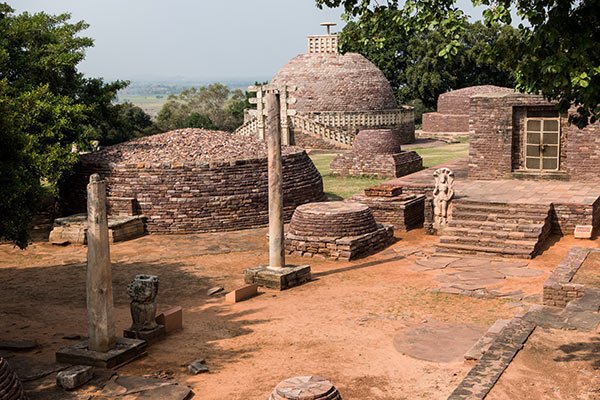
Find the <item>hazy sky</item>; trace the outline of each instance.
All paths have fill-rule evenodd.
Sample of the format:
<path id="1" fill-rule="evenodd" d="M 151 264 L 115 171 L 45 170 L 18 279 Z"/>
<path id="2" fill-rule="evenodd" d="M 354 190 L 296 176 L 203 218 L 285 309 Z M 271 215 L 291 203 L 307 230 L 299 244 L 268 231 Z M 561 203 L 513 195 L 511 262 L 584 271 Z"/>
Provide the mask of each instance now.
<path id="1" fill-rule="evenodd" d="M 43 11 L 55 14 L 65 12 L 71 13 L 73 21 L 84 20 L 91 26 L 84 34 L 95 39 L 95 46 L 88 50 L 86 60 L 80 64 L 80 70 L 91 76 L 100 76 L 109 79 L 128 79 L 133 80 L 182 78 L 200 80 L 236 79 L 255 80 L 269 78 L 292 57 L 306 51 L 306 35 L 324 32 L 319 23 L 325 21 L 338 22 L 338 30 L 343 26 L 340 18 L 341 10 L 317 9 L 313 0 L 161 0 L 6 0 L 18 12 L 25 11 L 32 12 Z M 464 10 L 473 13 L 471 6 Z M 471 2 L 464 0 L 464 5 Z"/>

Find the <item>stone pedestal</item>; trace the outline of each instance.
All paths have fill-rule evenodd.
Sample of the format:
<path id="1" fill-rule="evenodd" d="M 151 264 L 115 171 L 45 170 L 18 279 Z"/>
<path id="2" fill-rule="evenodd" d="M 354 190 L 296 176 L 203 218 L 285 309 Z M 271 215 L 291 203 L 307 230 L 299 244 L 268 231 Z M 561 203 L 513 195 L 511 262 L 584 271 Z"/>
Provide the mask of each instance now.
<path id="1" fill-rule="evenodd" d="M 116 342 L 115 347 L 105 352 L 94 351 L 89 349 L 87 340 L 83 341 L 71 346 L 63 348 L 57 351 L 56 356 L 56 362 L 61 363 L 77 365 L 88 365 L 103 368 L 112 368 L 143 355 L 147 346 L 144 340 L 125 338 L 116 338 Z"/>
<path id="2" fill-rule="evenodd" d="M 271 268 L 267 266 L 262 266 L 246 269 L 244 276 L 245 282 L 249 284 L 257 284 L 260 286 L 280 290 L 284 290 L 311 281 L 311 273 L 310 266 L 306 265 L 297 266 L 293 265 L 288 265 L 281 268 Z"/>
<path id="3" fill-rule="evenodd" d="M 163 339 L 166 335 L 166 330 L 164 325 L 157 325 L 154 329 L 148 330 L 141 330 L 127 329 L 123 331 L 123 336 L 126 338 L 145 340 L 148 344 L 152 344 Z"/>

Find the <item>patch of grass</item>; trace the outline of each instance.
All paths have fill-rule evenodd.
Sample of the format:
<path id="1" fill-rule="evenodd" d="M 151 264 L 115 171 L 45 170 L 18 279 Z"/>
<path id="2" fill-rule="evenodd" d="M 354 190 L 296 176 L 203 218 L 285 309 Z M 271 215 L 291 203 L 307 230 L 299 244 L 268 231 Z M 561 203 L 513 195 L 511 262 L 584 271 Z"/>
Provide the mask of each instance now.
<path id="1" fill-rule="evenodd" d="M 349 198 L 356 194 L 361 193 L 365 188 L 377 185 L 386 179 L 363 177 L 340 177 L 331 175 L 330 162 L 338 155 L 334 153 L 328 153 L 326 154 L 315 154 L 310 157 L 323 178 L 324 191 L 329 198 L 340 200 Z"/>
<path id="2" fill-rule="evenodd" d="M 423 159 L 423 166 L 427 168 L 435 166 L 454 160 L 466 157 L 468 156 L 469 143 L 457 143 L 455 144 L 449 144 L 438 147 L 420 148 L 414 149 Z"/>

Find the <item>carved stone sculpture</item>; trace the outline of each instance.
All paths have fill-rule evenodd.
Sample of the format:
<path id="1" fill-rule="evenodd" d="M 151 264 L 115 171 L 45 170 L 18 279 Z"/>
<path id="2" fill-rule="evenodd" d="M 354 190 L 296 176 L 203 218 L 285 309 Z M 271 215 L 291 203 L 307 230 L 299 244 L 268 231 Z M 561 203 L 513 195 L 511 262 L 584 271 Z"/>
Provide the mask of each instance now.
<path id="1" fill-rule="evenodd" d="M 449 168 L 440 168 L 435 171 L 433 175 L 435 180 L 435 186 L 433 192 L 434 218 L 434 229 L 438 229 L 442 228 L 447 224 L 448 220 L 449 209 L 450 203 L 454 195 L 454 191 L 453 187 L 454 181 L 454 174 Z"/>
<path id="2" fill-rule="evenodd" d="M 127 292 L 131 299 L 131 314 L 133 322 L 131 331 L 144 331 L 156 329 L 158 325 L 155 321 L 157 307 L 156 304 L 156 298 L 158 292 L 159 280 L 158 276 L 148 275 L 136 275 L 135 279 L 128 285 Z"/>

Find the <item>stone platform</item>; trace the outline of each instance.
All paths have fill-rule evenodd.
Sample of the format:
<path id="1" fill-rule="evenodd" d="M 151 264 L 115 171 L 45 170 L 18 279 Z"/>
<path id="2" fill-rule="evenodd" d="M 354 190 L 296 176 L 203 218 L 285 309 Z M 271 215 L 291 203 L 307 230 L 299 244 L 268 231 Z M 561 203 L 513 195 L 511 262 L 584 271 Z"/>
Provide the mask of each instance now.
<path id="1" fill-rule="evenodd" d="M 87 340 L 82 341 L 71 346 L 62 348 L 56 352 L 56 362 L 75 365 L 87 365 L 109 369 L 134 359 L 144 354 L 148 344 L 143 340 L 124 338 L 117 338 L 116 344 L 115 348 L 105 353 L 89 350 L 87 346 Z"/>
<path id="2" fill-rule="evenodd" d="M 279 290 L 283 290 L 298 286 L 311 280 L 311 273 L 310 266 L 306 265 L 302 265 L 298 266 L 294 265 L 287 265 L 282 268 L 271 268 L 267 266 L 262 266 L 246 269 L 244 273 L 244 279 L 247 284 L 257 284 L 260 286 Z"/>
<path id="3" fill-rule="evenodd" d="M 49 240 L 50 243 L 59 244 L 71 243 L 72 244 L 87 244 L 86 232 L 87 232 L 87 214 L 77 214 L 66 217 L 54 219 L 54 227 L 50 233 Z M 130 240 L 144 235 L 145 231 L 144 216 L 138 215 L 134 216 L 108 216 L 109 242 L 112 243 Z"/>
<path id="4" fill-rule="evenodd" d="M 474 202 L 486 202 L 490 203 L 543 205 L 552 206 L 552 229 L 555 234 L 572 235 L 576 225 L 593 225 L 597 230 L 600 225 L 600 178 L 596 181 L 518 180 L 514 179 L 476 180 L 468 178 L 468 159 L 460 159 L 402 177 L 386 181 L 385 184 L 403 187 L 403 193 L 414 194 L 425 194 L 427 198 L 425 207 L 426 211 L 425 226 L 432 221 L 431 194 L 434 186 L 433 173 L 437 168 L 446 167 L 452 170 L 456 178 L 454 184 L 455 200 L 464 200 Z"/>
<path id="5" fill-rule="evenodd" d="M 145 340 L 148 344 L 152 344 L 157 342 L 163 339 L 166 335 L 166 330 L 164 325 L 159 325 L 155 329 L 142 331 L 138 331 L 131 329 L 126 329 L 123 331 L 123 335 L 125 338 Z"/>
<path id="6" fill-rule="evenodd" d="M 369 130 L 362 130 L 357 134 L 353 143 L 352 152 L 340 155 L 333 160 L 330 165 L 332 175 L 349 176 L 400 177 L 422 169 L 422 158 L 415 151 L 402 151 L 398 133 L 391 129 L 371 129 Z"/>
<path id="7" fill-rule="evenodd" d="M 392 197 L 384 196 L 360 195 L 353 196 L 351 200 L 359 202 L 366 205 L 371 209 L 376 221 L 383 224 L 388 224 L 392 226 L 394 230 L 405 232 L 412 229 L 423 227 L 425 195 L 403 194 L 398 194 Z"/>
<path id="8" fill-rule="evenodd" d="M 285 236 L 285 245 L 287 253 L 307 257 L 318 256 L 335 260 L 351 260 L 380 250 L 388 245 L 393 239 L 393 226 L 385 226 L 377 223 L 369 207 L 363 204 L 352 202 L 328 202 L 326 203 L 310 203 L 297 208 L 292 218 L 288 231 Z"/>

